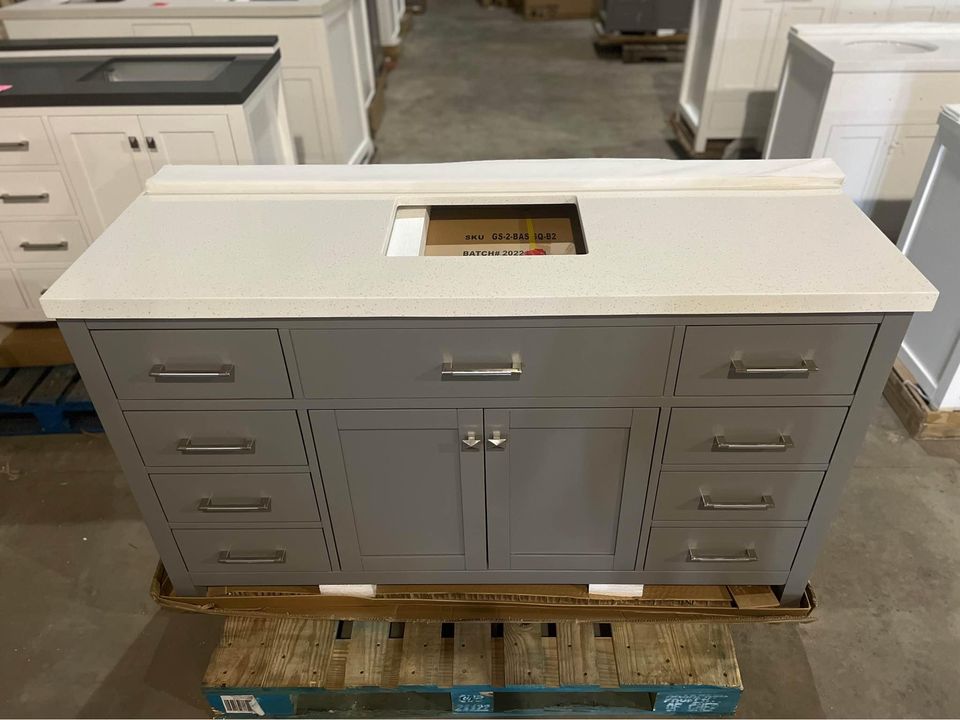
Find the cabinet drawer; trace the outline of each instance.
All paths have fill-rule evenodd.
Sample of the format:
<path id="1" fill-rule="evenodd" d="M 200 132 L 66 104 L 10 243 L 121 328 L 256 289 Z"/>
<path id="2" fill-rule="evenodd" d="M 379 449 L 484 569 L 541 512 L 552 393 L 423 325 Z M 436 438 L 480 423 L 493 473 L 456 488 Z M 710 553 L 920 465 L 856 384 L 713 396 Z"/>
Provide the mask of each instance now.
<path id="1" fill-rule="evenodd" d="M 204 529 L 180 529 L 173 532 L 187 568 L 191 573 L 241 573 L 302 572 L 330 571 L 330 564 L 326 549 L 324 535 L 321 529 L 269 529 L 234 530 Z"/>
<path id="2" fill-rule="evenodd" d="M 565 328 L 377 329 L 297 330 L 292 335 L 305 395 L 312 398 L 441 397 L 639 396 L 661 395 L 663 389 L 673 329 L 668 327 L 573 327 Z"/>
<path id="3" fill-rule="evenodd" d="M 153 399 L 288 398 L 292 395 L 277 330 L 99 330 L 91 333 L 117 396 L 121 399 Z"/>
<path id="4" fill-rule="evenodd" d="M 65 184 L 63 176 L 57 171 L 11 171 L 0 173 L 0 217 L 31 216 L 51 216 L 75 214 L 75 210 Z"/>
<path id="5" fill-rule="evenodd" d="M 710 528 L 696 527 L 672 528 L 659 527 L 652 528 L 644 566 L 645 571 L 669 571 L 692 572 L 700 571 L 761 572 L 786 572 L 790 569 L 804 531 L 804 528 Z"/>
<path id="6" fill-rule="evenodd" d="M 124 414 L 145 464 L 149 466 L 223 466 L 306 465 L 302 436 L 296 413 L 292 411 L 132 411 Z"/>
<path id="7" fill-rule="evenodd" d="M 664 463 L 717 464 L 827 463 L 830 459 L 847 412 L 846 407 L 767 407 L 745 408 L 718 407 L 714 408 L 674 408 L 671 413 L 664 456 Z"/>
<path id="8" fill-rule="evenodd" d="M 29 306 L 41 310 L 40 301 L 41 297 L 66 269 L 65 266 L 57 268 L 22 268 L 17 271 L 22 282 Z"/>
<path id="9" fill-rule="evenodd" d="M 0 125 L 0 166 L 53 165 L 57 164 L 48 136 L 39 117 L 6 117 Z"/>
<path id="10" fill-rule="evenodd" d="M 0 308 L 8 310 L 23 310 L 27 309 L 27 305 L 16 281 L 13 271 L 8 269 L 0 269 Z"/>
<path id="11" fill-rule="evenodd" d="M 876 330 L 876 325 L 859 325 L 722 326 L 699 326 L 686 329 L 676 389 L 677 395 L 750 395 L 853 394 L 855 390 Z"/>
<path id="12" fill-rule="evenodd" d="M 72 220 L 58 221 L 0 222 L 0 234 L 10 256 L 15 263 L 22 264 L 45 262 L 71 262 L 83 252 L 87 245 L 85 233 L 79 222 Z"/>
<path id="13" fill-rule="evenodd" d="M 738 520 L 761 521 L 807 521 L 823 478 L 823 473 L 809 472 L 676 472 L 664 471 L 660 476 L 653 519 L 705 522 Z"/>
<path id="14" fill-rule="evenodd" d="M 290 521 L 319 521 L 320 517 L 310 476 L 306 473 L 218 474 L 152 474 L 151 480 L 169 522 L 215 523 L 222 522 L 263 523 Z"/>

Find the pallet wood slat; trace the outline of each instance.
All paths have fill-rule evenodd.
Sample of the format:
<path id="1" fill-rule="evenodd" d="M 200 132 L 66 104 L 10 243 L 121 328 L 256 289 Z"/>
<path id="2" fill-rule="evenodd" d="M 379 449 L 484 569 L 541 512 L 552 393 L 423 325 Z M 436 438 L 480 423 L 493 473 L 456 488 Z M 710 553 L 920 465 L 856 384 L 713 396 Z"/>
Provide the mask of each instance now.
<path id="1" fill-rule="evenodd" d="M 389 623 L 374 621 L 353 622 L 350 646 L 346 661 L 344 683 L 345 687 L 367 687 L 380 685 L 383 677 L 384 658 L 387 649 L 386 645 L 389 635 Z"/>
<path id="2" fill-rule="evenodd" d="M 20 367 L 0 370 L 0 435 L 13 435 L 78 432 L 88 431 L 102 432 L 102 428 L 75 365 L 59 365 L 48 367 Z"/>
<path id="3" fill-rule="evenodd" d="M 441 717 L 476 715 L 507 717 L 515 711 L 497 709 L 498 703 L 525 708 L 520 715 L 572 709 L 590 714 L 714 715 L 734 712 L 742 686 L 731 635 L 726 625 L 627 623 L 504 623 L 501 638 L 490 623 L 454 623 L 453 637 L 444 637 L 441 623 L 344 622 L 340 639 L 336 638 L 341 622 L 291 618 L 229 618 L 204 678 L 204 692 L 215 713 L 239 712 L 278 717 L 336 712 L 365 717 L 398 717 L 418 713 Z"/>
<path id="4" fill-rule="evenodd" d="M 454 648 L 454 683 L 458 685 L 479 686 L 487 686 L 492 685 L 491 628 L 489 623 L 459 623 L 455 625 Z"/>
<path id="5" fill-rule="evenodd" d="M 960 411 L 938 410 L 931 407 L 912 374 L 901 362 L 897 359 L 884 388 L 883 395 L 911 437 L 919 439 L 943 439 L 960 437 Z"/>

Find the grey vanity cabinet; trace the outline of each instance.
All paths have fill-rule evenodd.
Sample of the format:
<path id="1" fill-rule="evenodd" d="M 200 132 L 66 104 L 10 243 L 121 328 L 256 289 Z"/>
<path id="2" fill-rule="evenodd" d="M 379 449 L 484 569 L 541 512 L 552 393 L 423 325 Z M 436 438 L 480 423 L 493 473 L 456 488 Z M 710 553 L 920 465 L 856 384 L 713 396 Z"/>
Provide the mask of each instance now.
<path id="1" fill-rule="evenodd" d="M 630 569 L 634 568 L 659 409 L 618 408 L 484 410 L 488 545 L 490 569 L 563 571 Z"/>
<path id="2" fill-rule="evenodd" d="M 341 560 L 345 570 L 384 571 L 477 570 L 486 568 L 486 541 L 484 523 L 484 487 L 482 441 L 482 411 L 478 410 L 346 410 L 310 412 L 310 417 L 321 470 L 334 517 L 347 518 L 340 527 Z"/>

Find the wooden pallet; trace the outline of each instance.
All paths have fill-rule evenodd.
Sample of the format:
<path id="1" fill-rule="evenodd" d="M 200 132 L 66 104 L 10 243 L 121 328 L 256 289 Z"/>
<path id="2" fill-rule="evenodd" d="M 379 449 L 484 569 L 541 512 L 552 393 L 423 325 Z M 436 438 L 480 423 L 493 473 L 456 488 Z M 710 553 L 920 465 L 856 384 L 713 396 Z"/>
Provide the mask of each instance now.
<path id="1" fill-rule="evenodd" d="M 0 368 L 0 435 L 14 435 L 83 432 L 102 432 L 102 427 L 75 365 L 61 365 L 50 367 Z"/>
<path id="2" fill-rule="evenodd" d="M 688 36 L 684 33 L 660 36 L 653 34 L 610 33 L 605 31 L 600 20 L 594 20 L 595 34 L 594 47 L 599 55 L 618 54 L 625 63 L 638 62 L 659 61 L 674 62 L 683 60 Z"/>
<path id="3" fill-rule="evenodd" d="M 678 112 L 670 116 L 669 122 L 675 136 L 676 141 L 687 156 L 693 159 L 722 159 L 726 156 L 727 148 L 736 140 L 730 139 L 708 139 L 705 151 L 697 152 L 694 147 L 695 143 L 694 133 L 682 116 Z"/>
<path id="4" fill-rule="evenodd" d="M 203 691 L 212 709 L 219 715 L 285 717 L 310 715 L 379 717 L 484 715 L 492 718 L 519 715 L 717 715 L 734 713 L 743 688 L 732 638 L 726 625 L 622 623 L 394 623 L 377 621 L 349 622 L 332 620 L 228 618 L 203 680 Z"/>
<path id="5" fill-rule="evenodd" d="M 882 393 L 911 436 L 920 439 L 941 439 L 960 438 L 960 412 L 948 410 L 937 410 L 931 407 L 926 397 L 911 372 L 897 359 Z"/>

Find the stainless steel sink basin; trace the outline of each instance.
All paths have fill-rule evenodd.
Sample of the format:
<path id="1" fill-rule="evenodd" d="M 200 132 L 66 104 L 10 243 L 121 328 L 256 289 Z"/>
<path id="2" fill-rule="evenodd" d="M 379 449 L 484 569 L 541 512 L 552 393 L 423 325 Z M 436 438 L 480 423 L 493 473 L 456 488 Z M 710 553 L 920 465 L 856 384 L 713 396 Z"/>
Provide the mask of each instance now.
<path id="1" fill-rule="evenodd" d="M 149 59 L 112 60 L 84 78 L 84 80 L 101 79 L 114 83 L 133 82 L 202 82 L 214 79 L 228 67 L 232 60 L 220 58 L 159 58 Z"/>

